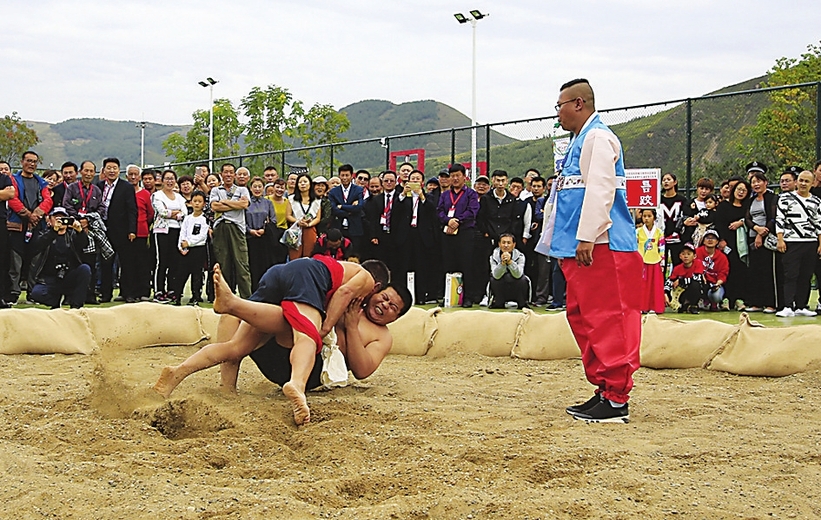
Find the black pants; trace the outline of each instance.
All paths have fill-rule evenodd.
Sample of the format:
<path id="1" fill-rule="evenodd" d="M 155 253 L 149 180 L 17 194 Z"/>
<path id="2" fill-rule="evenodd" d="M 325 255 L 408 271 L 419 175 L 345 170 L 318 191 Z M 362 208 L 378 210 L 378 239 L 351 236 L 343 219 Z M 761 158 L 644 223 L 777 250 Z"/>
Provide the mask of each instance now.
<path id="1" fill-rule="evenodd" d="M 186 283 L 190 277 L 192 281 L 192 299 L 197 300 L 201 300 L 201 293 L 203 272 L 207 259 L 207 246 L 190 247 L 187 254 L 181 255 L 178 261 L 178 269 L 172 281 L 176 284 L 171 288 L 174 292 L 176 300 L 181 301 Z M 199 279 L 199 287 L 195 289 L 195 281 Z"/>
<path id="2" fill-rule="evenodd" d="M 433 274 L 430 268 L 431 250 L 424 245 L 419 228 L 411 227 L 404 245 L 403 255 L 407 260 L 407 272 L 414 272 L 414 277 L 415 303 L 420 304 L 433 298 Z"/>
<path id="3" fill-rule="evenodd" d="M 521 309 L 527 303 L 528 295 L 528 284 L 525 275 L 515 279 L 508 271 L 499 279 L 491 277 L 490 282 L 491 293 L 493 297 L 493 306 L 503 306 L 506 301 L 515 301 Z"/>
<path id="4" fill-rule="evenodd" d="M 775 265 L 774 252 L 764 247 L 755 250 L 751 244 L 749 254 L 749 284 L 745 301 L 746 306 L 765 307 L 775 307 L 776 303 L 775 276 Z"/>
<path id="5" fill-rule="evenodd" d="M 119 281 L 120 285 L 119 292 L 122 297 L 133 300 L 137 295 L 136 287 L 137 274 L 136 251 L 135 242 L 128 240 L 127 236 L 117 236 L 110 233 L 109 240 L 116 254 L 107 260 L 101 260 L 101 298 L 103 302 L 111 301 L 113 293 L 113 270 L 115 259 L 119 262 L 120 270 Z"/>
<path id="6" fill-rule="evenodd" d="M 174 280 L 179 268 L 179 262 L 182 256 L 178 250 L 179 228 L 169 228 L 167 234 L 157 233 L 153 234 L 157 245 L 156 250 L 157 253 L 155 262 L 154 285 L 154 289 L 155 295 L 169 291 L 173 291 L 177 285 Z"/>
<path id="7" fill-rule="evenodd" d="M 265 236 L 268 232 L 266 228 L 266 233 L 261 237 L 257 237 L 246 235 L 246 239 L 248 250 L 248 256 L 251 280 L 251 292 L 256 291 L 259 285 L 259 281 L 263 274 L 274 264 L 272 251 L 269 246 L 270 242 L 269 237 Z"/>
<path id="8" fill-rule="evenodd" d="M 783 258 L 784 276 L 784 306 L 796 309 L 803 309 L 808 307 L 811 285 L 811 280 L 817 258 L 818 241 L 810 242 L 787 242 L 787 248 Z"/>
<path id="9" fill-rule="evenodd" d="M 445 273 L 462 272 L 464 292 L 468 299 L 477 293 L 481 294 L 483 288 L 478 286 L 475 277 L 475 266 L 473 262 L 477 261 L 474 254 L 475 235 L 479 232 L 474 228 L 460 229 L 456 235 L 443 235 L 443 265 Z M 489 262 L 489 256 L 480 260 L 484 262 Z"/>
<path id="10" fill-rule="evenodd" d="M 683 308 L 693 305 L 697 305 L 699 301 L 703 296 L 703 288 L 701 283 L 697 281 L 692 281 L 679 296 L 678 300 Z"/>
<path id="11" fill-rule="evenodd" d="M 151 274 L 155 256 L 153 249 L 148 237 L 137 237 L 134 242 L 136 278 L 134 283 L 135 297 L 149 297 L 151 294 L 152 278 Z"/>
<path id="12" fill-rule="evenodd" d="M 85 302 L 91 274 L 90 266 L 81 263 L 79 266 L 69 271 L 61 278 L 54 276 L 45 277 L 42 283 L 37 283 L 29 293 L 32 300 L 53 308 L 59 308 L 63 296 L 67 297 L 71 308 L 82 308 Z"/>
<path id="13" fill-rule="evenodd" d="M 9 268 L 10 264 L 10 251 L 8 231 L 6 227 L 6 219 L 0 219 L 0 299 L 7 301 L 11 299 L 10 290 Z"/>

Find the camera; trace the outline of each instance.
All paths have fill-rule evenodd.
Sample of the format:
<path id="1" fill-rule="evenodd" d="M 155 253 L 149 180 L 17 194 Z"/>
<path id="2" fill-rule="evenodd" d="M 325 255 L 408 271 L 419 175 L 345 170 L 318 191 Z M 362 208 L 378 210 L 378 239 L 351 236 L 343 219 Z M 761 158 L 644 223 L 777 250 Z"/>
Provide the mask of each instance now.
<path id="1" fill-rule="evenodd" d="M 58 279 L 63 280 L 68 271 L 70 266 L 67 264 L 56 264 L 55 267 L 56 274 Z"/>
<path id="2" fill-rule="evenodd" d="M 75 221 L 74 217 L 69 216 L 67 217 L 61 217 L 60 220 L 61 224 L 68 227 L 73 225 Z"/>

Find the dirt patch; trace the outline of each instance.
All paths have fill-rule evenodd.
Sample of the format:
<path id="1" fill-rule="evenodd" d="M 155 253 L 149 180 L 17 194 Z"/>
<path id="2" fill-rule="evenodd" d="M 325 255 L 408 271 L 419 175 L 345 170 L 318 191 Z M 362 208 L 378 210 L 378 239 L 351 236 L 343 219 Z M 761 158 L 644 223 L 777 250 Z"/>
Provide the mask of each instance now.
<path id="1" fill-rule="evenodd" d="M 164 365 L 182 360 L 194 350 L 190 346 L 121 351 L 109 356 L 0 356 L 0 518 L 22 518 L 342 518 L 349 519 L 530 518 L 812 518 L 821 516 L 821 413 L 812 397 L 821 385 L 821 371 L 778 378 L 743 377 L 699 369 L 638 371 L 629 425 L 587 425 L 569 418 L 563 408 L 590 397 L 579 360 L 533 361 L 459 354 L 439 359 L 390 356 L 369 380 L 329 392 L 311 393 L 312 424 L 295 428 L 288 404 L 277 387 L 263 379 L 251 362 L 243 363 L 238 396 L 220 393 L 216 368 L 193 375 L 166 401 L 149 391 Z"/>

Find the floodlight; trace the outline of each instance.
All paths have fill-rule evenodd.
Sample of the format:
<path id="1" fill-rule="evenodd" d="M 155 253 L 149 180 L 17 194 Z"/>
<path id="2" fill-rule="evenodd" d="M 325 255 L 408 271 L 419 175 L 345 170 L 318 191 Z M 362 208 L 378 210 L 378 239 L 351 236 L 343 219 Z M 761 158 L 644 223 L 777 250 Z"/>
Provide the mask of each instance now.
<path id="1" fill-rule="evenodd" d="M 470 20 L 461 13 L 457 13 L 453 15 L 461 25 L 462 24 L 466 23 Z"/>
<path id="2" fill-rule="evenodd" d="M 476 20 L 480 20 L 489 15 L 483 14 L 477 10 L 473 10 L 469 11 L 472 17 Z"/>

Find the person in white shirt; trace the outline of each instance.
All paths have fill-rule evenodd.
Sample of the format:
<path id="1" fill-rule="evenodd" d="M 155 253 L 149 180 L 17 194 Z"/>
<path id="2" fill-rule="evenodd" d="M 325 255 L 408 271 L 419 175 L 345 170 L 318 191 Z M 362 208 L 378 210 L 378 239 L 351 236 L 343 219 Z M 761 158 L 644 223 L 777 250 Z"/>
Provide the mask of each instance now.
<path id="1" fill-rule="evenodd" d="M 178 274 L 175 278 L 176 284 L 173 304 L 180 306 L 185 285 L 189 277 L 193 280 L 197 277 L 202 278 L 207 259 L 207 242 L 210 228 L 207 219 L 203 213 L 206 197 L 204 192 L 197 190 L 191 196 L 190 204 L 193 212 L 185 216 L 182 222 L 177 247 L 182 257 L 179 262 Z M 192 296 L 188 303 L 193 306 L 200 303 L 198 295 L 192 292 Z"/>
<path id="2" fill-rule="evenodd" d="M 783 254 L 783 270 L 784 274 L 783 289 L 785 307 L 775 314 L 779 317 L 805 316 L 812 317 L 818 314 L 808 308 L 811 286 L 811 280 L 816 261 L 821 254 L 821 199 L 809 193 L 815 176 L 809 171 L 802 171 L 798 177 L 795 191 L 781 194 L 777 203 L 776 230 L 778 239 L 777 250 Z"/>
<path id="3" fill-rule="evenodd" d="M 505 233 L 500 236 L 499 245 L 493 252 L 490 258 L 490 266 L 491 272 L 490 285 L 492 300 L 489 309 L 503 309 L 507 301 L 514 301 L 519 309 L 528 308 L 528 284 L 527 279 L 524 275 L 525 259 L 524 254 L 515 248 L 516 243 L 513 234 Z"/>
<path id="4" fill-rule="evenodd" d="M 187 214 L 184 196 L 174 191 L 177 178 L 175 171 L 167 170 L 162 173 L 162 189 L 152 194 L 152 204 L 155 215 L 153 235 L 156 245 L 156 260 L 154 276 L 154 289 L 155 301 L 162 303 L 172 302 L 176 297 L 173 290 L 176 286 L 175 279 L 179 266 L 180 255 L 177 246 L 180 230 L 180 223 Z"/>

